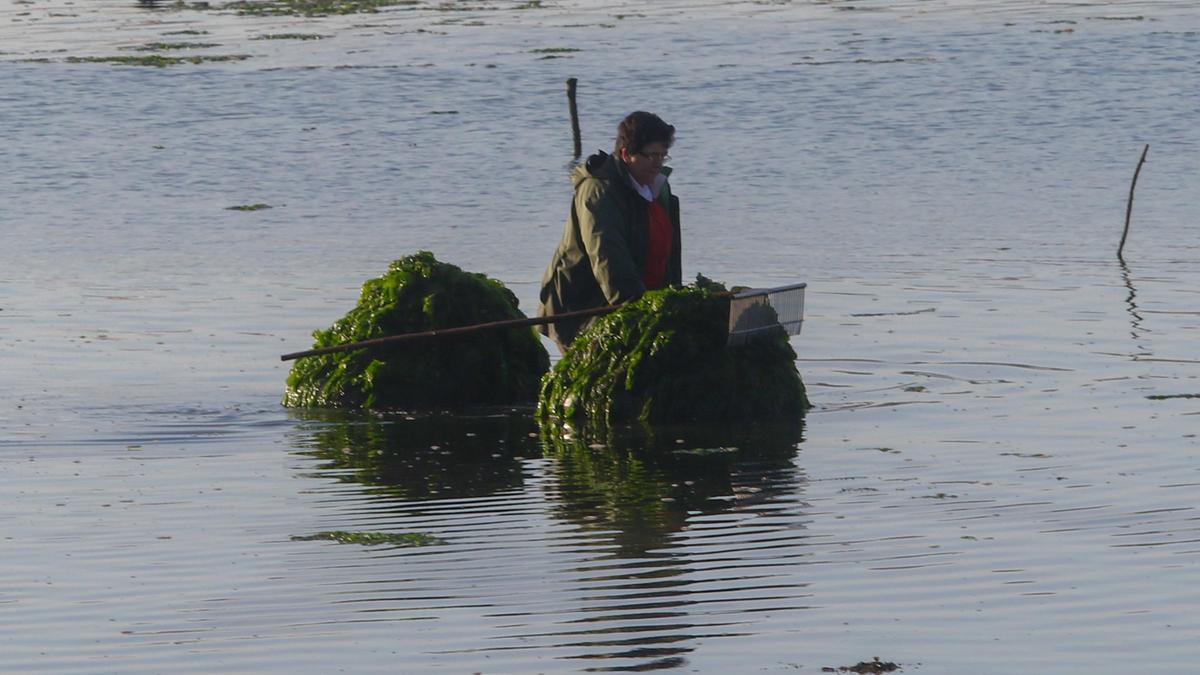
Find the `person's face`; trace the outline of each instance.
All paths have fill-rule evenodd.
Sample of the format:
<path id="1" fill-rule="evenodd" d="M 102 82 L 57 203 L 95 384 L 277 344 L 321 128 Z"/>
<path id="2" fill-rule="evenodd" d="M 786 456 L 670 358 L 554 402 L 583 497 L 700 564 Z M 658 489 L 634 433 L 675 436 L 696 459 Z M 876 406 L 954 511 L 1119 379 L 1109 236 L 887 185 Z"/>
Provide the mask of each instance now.
<path id="1" fill-rule="evenodd" d="M 669 157 L 666 144 L 662 142 L 655 142 L 646 145 L 637 152 L 631 152 L 626 148 L 621 148 L 621 158 L 627 166 L 633 178 L 641 184 L 647 186 L 651 185 Z"/>

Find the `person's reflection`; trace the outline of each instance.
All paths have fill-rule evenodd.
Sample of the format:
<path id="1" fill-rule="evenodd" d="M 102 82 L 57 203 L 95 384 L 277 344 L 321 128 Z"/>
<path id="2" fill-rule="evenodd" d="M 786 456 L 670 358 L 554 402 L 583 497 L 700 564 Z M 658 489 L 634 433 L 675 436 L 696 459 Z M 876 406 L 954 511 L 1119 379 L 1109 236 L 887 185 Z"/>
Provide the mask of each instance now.
<path id="1" fill-rule="evenodd" d="M 342 481 L 376 488 L 378 493 L 408 501 L 485 496 L 522 485 L 522 457 L 536 456 L 539 450 L 535 437 L 536 424 L 527 415 L 514 413 L 481 414 L 472 416 L 440 414 L 407 415 L 401 414 L 387 415 L 359 412 L 298 410 L 294 413 L 305 422 L 297 429 L 301 436 L 295 442 L 301 453 L 320 460 L 318 470 L 321 474 Z"/>

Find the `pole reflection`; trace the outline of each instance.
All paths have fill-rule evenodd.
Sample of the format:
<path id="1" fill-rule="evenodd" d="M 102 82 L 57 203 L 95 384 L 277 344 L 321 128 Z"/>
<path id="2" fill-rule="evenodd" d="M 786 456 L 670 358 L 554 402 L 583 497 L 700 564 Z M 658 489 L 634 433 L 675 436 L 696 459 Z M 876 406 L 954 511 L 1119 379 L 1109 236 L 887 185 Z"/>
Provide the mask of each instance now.
<path id="1" fill-rule="evenodd" d="M 1128 291 L 1126 299 L 1126 310 L 1130 317 L 1130 334 L 1138 349 L 1138 353 L 1134 355 L 1135 360 L 1139 355 L 1147 354 L 1147 348 L 1138 342 L 1146 331 L 1143 327 L 1143 318 L 1138 308 L 1137 299 L 1137 291 L 1133 283 L 1131 272 L 1126 262 L 1122 259 L 1119 264 L 1124 285 Z"/>

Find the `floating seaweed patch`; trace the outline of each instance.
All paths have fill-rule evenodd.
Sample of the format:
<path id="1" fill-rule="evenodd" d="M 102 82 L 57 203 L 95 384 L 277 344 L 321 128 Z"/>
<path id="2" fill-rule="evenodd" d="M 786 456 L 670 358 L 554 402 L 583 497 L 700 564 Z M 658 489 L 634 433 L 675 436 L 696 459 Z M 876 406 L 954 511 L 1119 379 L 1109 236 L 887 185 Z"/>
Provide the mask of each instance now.
<path id="1" fill-rule="evenodd" d="M 881 661 L 877 656 L 871 661 L 860 662 L 853 666 L 846 666 L 838 668 L 834 668 L 830 667 L 822 668 L 822 672 L 827 672 L 856 673 L 860 675 L 875 675 L 885 673 L 893 672 L 900 669 L 898 665 L 892 662 Z"/>
<path id="2" fill-rule="evenodd" d="M 531 53 L 537 54 L 541 54 L 540 60 L 546 60 L 564 58 L 568 58 L 570 53 L 582 51 L 578 49 L 568 48 L 547 48 L 543 49 L 539 49 L 531 50 Z"/>
<path id="3" fill-rule="evenodd" d="M 166 51 L 175 50 L 204 49 L 222 46 L 217 43 L 187 42 L 156 42 L 140 46 L 127 48 L 134 51 Z"/>
<path id="4" fill-rule="evenodd" d="M 250 38 L 254 40 L 287 40 L 306 41 L 327 39 L 332 36 L 316 34 L 294 33 L 281 33 L 277 34 L 266 34 Z"/>
<path id="5" fill-rule="evenodd" d="M 925 308 L 925 309 L 906 311 L 870 313 L 852 313 L 848 316 L 855 317 L 872 317 L 895 316 L 906 316 L 927 313 L 932 313 L 936 311 L 936 308 Z"/>
<path id="6" fill-rule="evenodd" d="M 852 60 L 817 60 L 812 57 L 804 57 L 804 60 L 794 62 L 790 65 L 807 66 L 820 66 L 854 64 L 869 65 L 881 65 L 911 63 L 929 63 L 934 62 L 934 58 L 928 57 L 896 58 L 886 59 L 860 58 Z"/>
<path id="7" fill-rule="evenodd" d="M 228 62 L 239 61 L 252 58 L 248 55 L 199 55 L 182 57 L 178 56 L 166 56 L 158 54 L 141 56 L 109 56 L 87 57 L 69 57 L 65 60 L 69 63 L 104 63 L 108 64 L 159 67 L 164 67 L 183 64 L 191 64 L 195 65 L 212 62 Z"/>
<path id="8" fill-rule="evenodd" d="M 415 547 L 444 544 L 446 542 L 432 535 L 416 532 L 397 533 L 375 532 L 323 531 L 311 535 L 290 537 L 292 541 L 331 541 L 339 543 L 354 544 L 369 546 L 389 545 L 403 547 Z"/>
<path id="9" fill-rule="evenodd" d="M 221 5 L 221 9 L 234 11 L 239 15 L 262 16 L 275 16 L 288 15 L 312 17 L 378 12 L 382 8 L 412 6 L 419 5 L 421 0 L 238 0 Z"/>

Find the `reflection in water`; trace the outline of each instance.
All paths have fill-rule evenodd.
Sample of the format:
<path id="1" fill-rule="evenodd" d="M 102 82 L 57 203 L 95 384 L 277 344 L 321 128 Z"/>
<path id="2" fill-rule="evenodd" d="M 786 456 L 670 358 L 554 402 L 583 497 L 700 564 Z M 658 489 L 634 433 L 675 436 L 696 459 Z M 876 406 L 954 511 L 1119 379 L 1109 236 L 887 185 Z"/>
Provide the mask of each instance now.
<path id="1" fill-rule="evenodd" d="M 483 411 L 473 415 L 424 414 L 420 415 L 367 413 L 356 411 L 300 410 L 293 413 L 305 422 L 302 428 L 307 439 L 300 443 L 302 453 L 321 460 L 319 468 L 322 475 L 375 488 L 380 495 L 411 501 L 483 496 L 520 486 L 522 481 L 521 457 L 536 456 L 539 450 L 534 438 L 536 427 L 528 415 L 509 411 Z"/>
<path id="2" fill-rule="evenodd" d="M 1132 281 L 1130 270 L 1126 263 L 1122 258 L 1119 262 L 1124 283 L 1129 292 L 1126 299 L 1127 311 L 1131 318 L 1131 336 L 1135 341 L 1141 338 L 1143 317 L 1139 314 L 1136 299 L 1137 293 Z M 1140 350 L 1144 351 L 1144 347 L 1139 344 L 1138 346 Z"/>
<path id="3" fill-rule="evenodd" d="M 549 424 L 542 426 L 541 435 L 546 455 L 557 460 L 559 515 L 583 528 L 612 530 L 619 556 L 642 556 L 667 544 L 670 534 L 683 529 L 689 516 L 715 513 L 756 501 L 769 501 L 776 493 L 794 491 L 798 471 L 792 462 L 802 431 L 802 422 L 776 426 L 760 427 L 738 433 L 725 429 L 687 427 L 594 431 L 578 434 L 571 429 Z"/>
<path id="4" fill-rule="evenodd" d="M 338 530 L 422 532 L 446 543 L 417 549 L 361 550 L 377 579 L 359 579 L 334 595 L 336 605 L 356 607 L 372 620 L 412 621 L 448 636 L 417 647 L 430 663 L 448 665 L 463 660 L 554 656 L 598 671 L 642 671 L 683 666 L 704 641 L 717 637 L 752 634 L 762 614 L 801 609 L 807 583 L 795 577 L 807 537 L 800 493 L 805 477 L 794 463 L 803 423 L 741 430 L 684 428 L 611 430 L 580 434 L 510 411 L 470 416 L 432 415 L 414 416 L 302 411 L 300 452 L 318 461 L 318 476 L 367 487 L 328 501 Z M 344 548 L 328 551 L 331 567 L 345 568 Z M 301 552 L 311 565 L 311 548 Z"/>
<path id="5" fill-rule="evenodd" d="M 555 635 L 587 649 L 573 658 L 612 664 L 587 668 L 591 671 L 646 671 L 682 667 L 699 638 L 742 634 L 749 620 L 733 607 L 746 602 L 770 604 L 803 586 L 762 580 L 773 575 L 737 569 L 753 567 L 754 555 L 728 559 L 722 553 L 731 547 L 752 547 L 756 533 L 721 526 L 686 537 L 680 534 L 698 520 L 781 500 L 795 493 L 802 478 L 792 461 L 801 435 L 802 423 L 734 433 L 728 430 L 686 428 L 576 433 L 553 424 L 541 427 L 545 453 L 556 460 L 557 488 L 555 514 L 582 530 L 611 538 L 615 548 L 584 566 L 576 587 L 584 599 L 583 616 Z M 716 560 L 717 580 L 699 571 Z M 788 537 L 793 543 L 801 537 L 794 530 Z"/>

